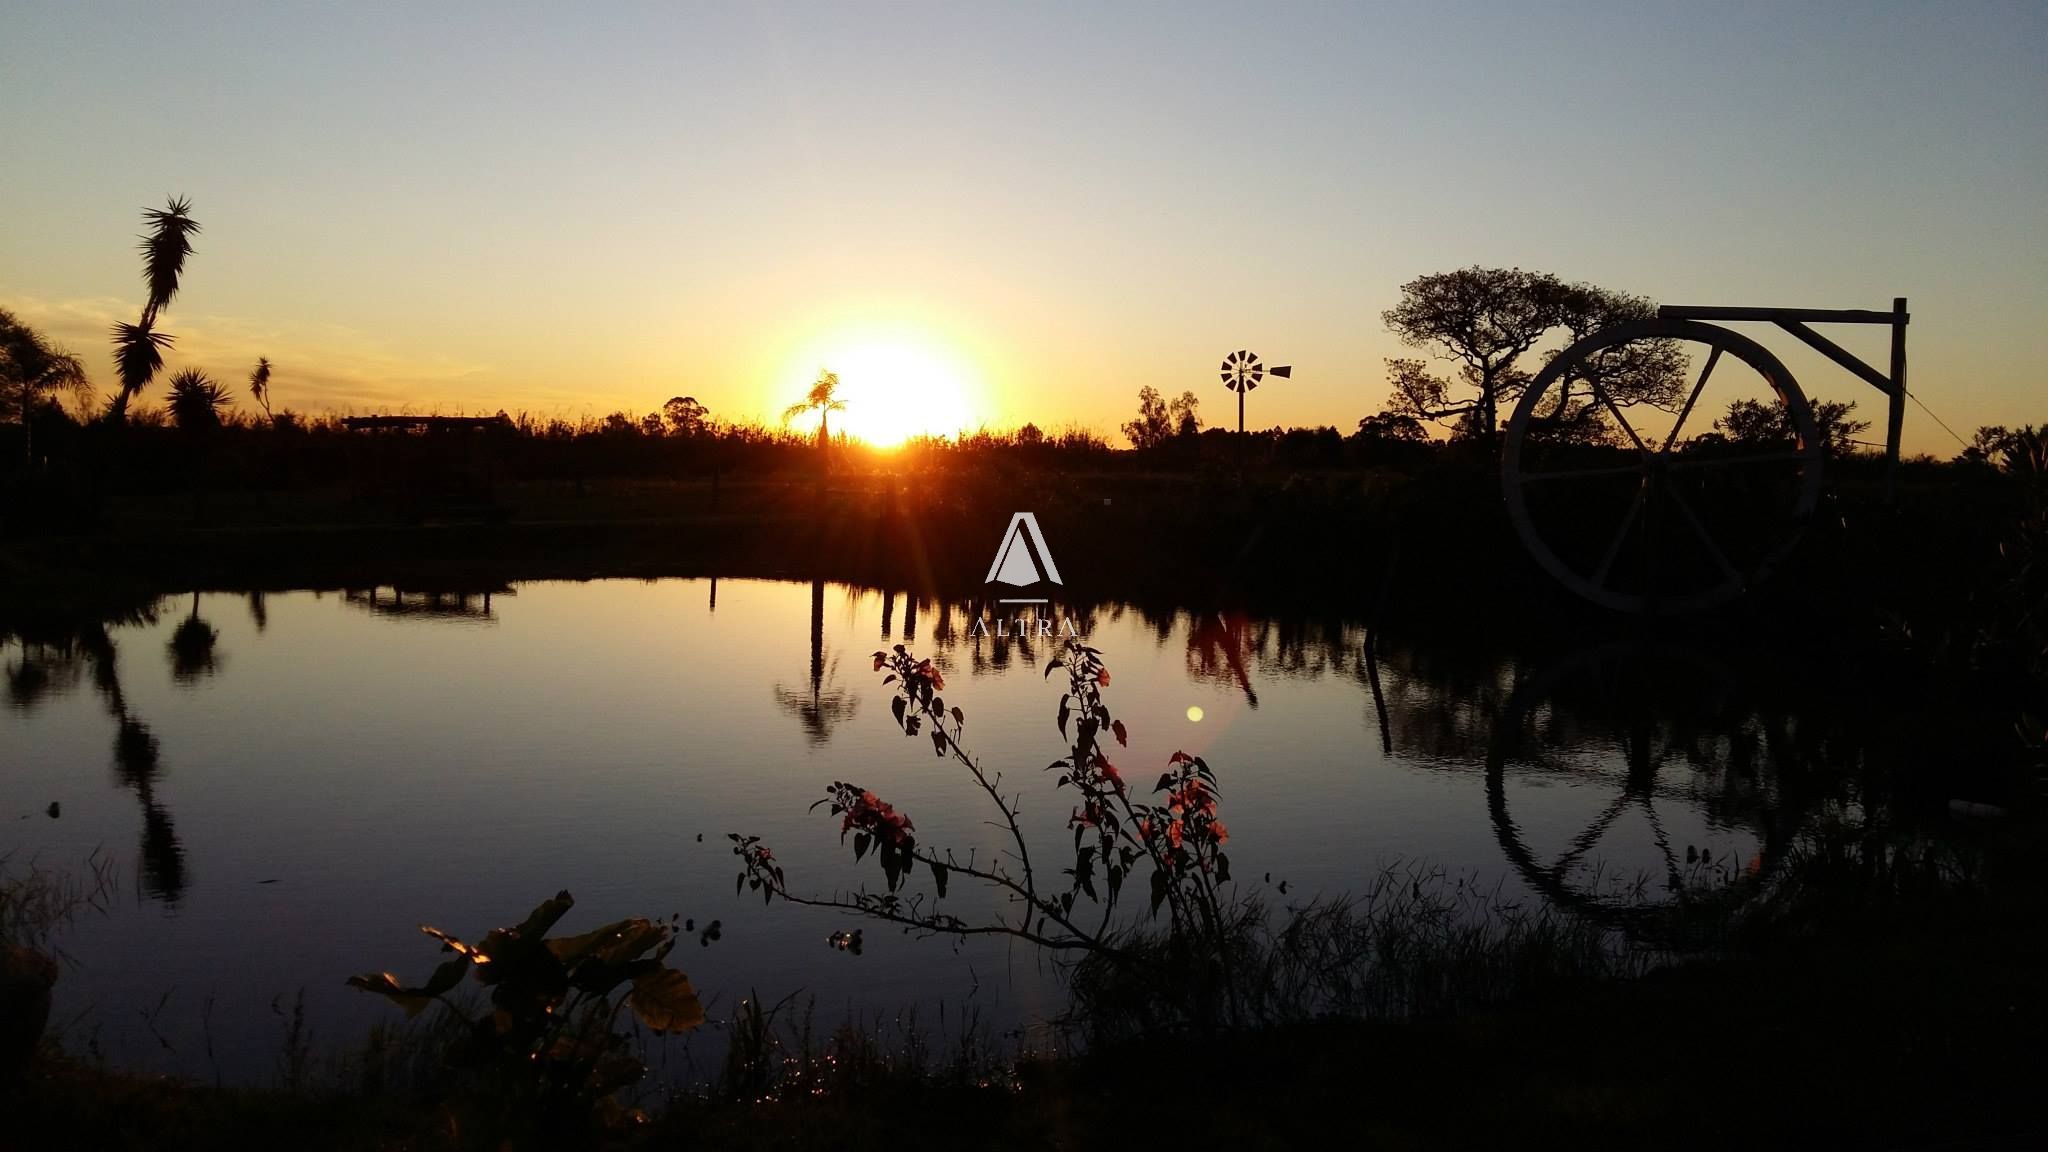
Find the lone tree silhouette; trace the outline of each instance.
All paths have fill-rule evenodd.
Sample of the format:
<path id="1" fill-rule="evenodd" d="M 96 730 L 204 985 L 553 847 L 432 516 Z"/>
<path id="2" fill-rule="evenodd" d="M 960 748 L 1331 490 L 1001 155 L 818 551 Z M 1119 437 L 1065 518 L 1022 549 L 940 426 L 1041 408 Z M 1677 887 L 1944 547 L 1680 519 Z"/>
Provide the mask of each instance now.
<path id="1" fill-rule="evenodd" d="M 1518 361 L 1554 330 L 1564 329 L 1567 344 L 1612 324 L 1655 316 L 1655 306 L 1649 300 L 1589 285 L 1568 283 L 1548 273 L 1474 267 L 1420 277 L 1403 285 L 1400 303 L 1381 314 L 1384 322 L 1403 342 L 1458 365 L 1458 382 L 1432 374 L 1424 360 L 1394 359 L 1387 362 L 1394 391 L 1384 410 L 1387 414 L 1455 424 L 1458 435 L 1497 448 L 1501 409 L 1521 395 L 1533 376 Z M 1672 403 L 1684 390 L 1680 352 L 1670 341 L 1637 341 L 1587 366 L 1590 374 L 1565 381 L 1547 423 L 1560 434 L 1580 439 L 1604 437 L 1605 417 L 1593 394 L 1596 386 L 1618 405 Z M 1589 385 L 1575 404 L 1572 383 Z"/>
<path id="2" fill-rule="evenodd" d="M 708 409 L 693 397 L 689 396 L 671 397 L 663 406 L 663 412 L 670 435 L 695 436 L 704 430 L 709 417 Z"/>
<path id="3" fill-rule="evenodd" d="M 1125 423 L 1121 429 L 1134 448 L 1142 450 L 1164 444 L 1174 433 L 1173 417 L 1168 404 L 1156 389 L 1148 385 L 1141 388 L 1139 395 L 1139 413 L 1136 419 Z"/>
<path id="4" fill-rule="evenodd" d="M 804 400 L 790 406 L 782 415 L 785 423 L 814 410 L 820 414 L 820 425 L 818 433 L 818 444 L 821 452 L 825 451 L 829 443 L 829 412 L 842 411 L 847 407 L 837 396 L 839 379 L 835 372 L 821 371 L 820 375 L 810 388 Z"/>
<path id="5" fill-rule="evenodd" d="M 162 352 L 174 343 L 172 336 L 153 329 L 159 313 L 176 296 L 186 258 L 194 252 L 189 238 L 202 229 L 190 216 L 190 200 L 172 197 L 164 209 L 145 209 L 143 217 L 150 230 L 138 239 L 143 257 L 147 298 L 137 324 L 116 323 L 112 329 L 115 358 L 120 385 L 108 408 L 109 421 L 123 421 L 130 398 L 147 385 L 162 367 Z"/>

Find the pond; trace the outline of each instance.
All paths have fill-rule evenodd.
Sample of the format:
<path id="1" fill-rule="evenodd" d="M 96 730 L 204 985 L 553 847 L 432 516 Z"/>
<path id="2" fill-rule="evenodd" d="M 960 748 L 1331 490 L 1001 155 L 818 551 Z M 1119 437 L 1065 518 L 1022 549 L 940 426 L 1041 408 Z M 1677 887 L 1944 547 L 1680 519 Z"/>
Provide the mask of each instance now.
<path id="1" fill-rule="evenodd" d="M 882 881 L 873 857 L 856 866 L 833 818 L 808 809 L 834 780 L 857 781 L 913 816 L 922 844 L 989 853 L 1001 847 L 987 800 L 960 766 L 898 730 L 871 653 L 899 642 L 934 659 L 967 718 L 964 744 L 1020 799 L 1033 842 L 1062 848 L 1072 801 L 1044 768 L 1065 750 L 1054 718 L 1064 679 L 1043 675 L 1057 640 L 976 626 L 969 607 L 842 585 L 744 579 L 526 583 L 485 597 L 370 590 L 177 596 L 106 632 L 106 645 L 7 644 L 11 706 L 0 713 L 0 846 L 11 866 L 79 870 L 94 852 L 113 862 L 113 904 L 67 928 L 54 1022 L 69 1046 L 132 1067 L 249 1081 L 273 1076 L 289 1011 L 301 992 L 315 1048 L 341 1049 L 397 1013 L 386 1001 L 343 987 L 348 974 L 385 969 L 418 980 L 438 959 L 423 922 L 472 939 L 566 888 L 578 901 L 563 931 L 639 914 L 695 921 L 675 959 L 719 1012 L 743 997 L 813 996 L 821 1026 L 917 1010 L 929 1026 L 967 1014 L 1002 1032 L 1053 1018 L 1064 1005 L 1059 980 L 1028 947 L 908 937 L 870 923 L 859 956 L 826 944 L 847 918 L 736 894 L 729 832 L 757 833 L 773 846 L 794 890 L 823 894 Z M 1086 636 L 1114 672 L 1107 698 L 1130 730 L 1122 767 L 1143 789 L 1180 749 L 1217 768 L 1238 884 L 1278 904 L 1357 890 L 1383 868 L 1427 866 L 1526 899 L 1600 910 L 1611 900 L 1657 901 L 1675 885 L 1766 870 L 1795 821 L 1841 797 L 1809 770 L 1815 758 L 1857 759 L 1723 658 L 1598 646 L 1531 659 L 1491 647 L 1369 638 L 1354 624 L 1106 605 L 1051 613 Z M 963 917 L 994 902 L 959 883 L 948 900 Z"/>

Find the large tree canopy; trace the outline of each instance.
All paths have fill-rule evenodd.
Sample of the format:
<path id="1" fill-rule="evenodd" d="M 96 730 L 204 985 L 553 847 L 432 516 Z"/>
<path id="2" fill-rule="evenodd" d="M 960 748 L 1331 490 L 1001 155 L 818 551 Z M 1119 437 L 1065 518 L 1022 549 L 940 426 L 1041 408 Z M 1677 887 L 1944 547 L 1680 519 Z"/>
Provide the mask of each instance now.
<path id="1" fill-rule="evenodd" d="M 1581 283 L 1570 283 L 1548 273 L 1475 267 L 1419 277 L 1402 286 L 1401 302 L 1381 315 L 1384 322 L 1402 341 L 1456 367 L 1454 377 L 1434 373 L 1427 359 L 1388 360 L 1392 395 L 1384 409 L 1387 414 L 1452 424 L 1459 436 L 1495 442 L 1502 408 L 1519 398 L 1534 375 L 1521 361 L 1553 332 L 1563 331 L 1564 346 L 1611 324 L 1654 316 L 1655 306 L 1646 299 Z M 1683 392 L 1683 360 L 1674 342 L 1646 339 L 1611 348 L 1573 372 L 1543 415 L 1547 431 L 1573 439 L 1602 439 L 1608 425 L 1594 385 L 1617 405 L 1673 403 Z"/>

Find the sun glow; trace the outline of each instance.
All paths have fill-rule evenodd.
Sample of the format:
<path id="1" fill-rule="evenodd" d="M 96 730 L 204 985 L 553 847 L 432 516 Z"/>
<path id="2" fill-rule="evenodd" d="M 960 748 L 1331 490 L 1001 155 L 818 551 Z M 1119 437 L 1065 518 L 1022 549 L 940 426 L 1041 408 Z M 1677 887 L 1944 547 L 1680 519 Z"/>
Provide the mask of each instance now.
<path id="1" fill-rule="evenodd" d="M 784 391 L 798 398 L 823 369 L 837 373 L 840 381 L 839 396 L 846 408 L 831 414 L 831 428 L 874 445 L 892 448 L 919 434 L 950 436 L 977 424 L 974 399 L 980 390 L 971 369 L 936 341 L 909 336 L 832 341 L 820 345 L 814 361 L 792 371 Z M 814 428 L 815 416 L 807 415 L 795 423 Z"/>

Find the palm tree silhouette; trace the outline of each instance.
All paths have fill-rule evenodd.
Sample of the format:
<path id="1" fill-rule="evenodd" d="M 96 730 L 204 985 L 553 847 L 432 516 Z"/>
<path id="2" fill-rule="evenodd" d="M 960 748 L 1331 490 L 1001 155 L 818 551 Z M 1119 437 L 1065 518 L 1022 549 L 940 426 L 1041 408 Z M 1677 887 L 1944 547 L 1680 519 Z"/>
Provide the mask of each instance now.
<path id="1" fill-rule="evenodd" d="M 227 389 L 197 369 L 185 369 L 175 374 L 168 383 L 171 395 L 169 408 L 172 419 L 182 431 L 199 431 L 217 428 L 222 424 L 222 414 L 233 402 Z"/>
<path id="2" fill-rule="evenodd" d="M 263 409 L 267 420 L 275 424 L 275 417 L 272 411 L 270 385 L 272 366 L 267 357 L 259 357 L 256 368 L 252 371 L 249 382 L 250 391 L 253 397 Z"/>
<path id="3" fill-rule="evenodd" d="M 835 372 L 822 370 L 817 380 L 813 383 L 804 400 L 790 406 L 783 414 L 783 421 L 787 423 L 813 410 L 819 411 L 820 419 L 818 443 L 821 452 L 827 450 L 829 442 L 829 412 L 834 411 L 844 411 L 847 404 L 837 396 L 839 379 Z"/>
<path id="4" fill-rule="evenodd" d="M 116 323 L 111 330 L 120 386 L 109 406 L 107 419 L 117 422 L 124 419 L 129 400 L 151 381 L 162 366 L 162 352 L 173 344 L 173 337 L 153 330 L 158 315 L 177 293 L 185 260 L 193 252 L 190 237 L 202 229 L 190 216 L 190 200 L 173 196 L 164 209 L 145 209 L 143 215 L 149 231 L 138 239 L 143 257 L 147 298 L 137 324 Z"/>
<path id="5" fill-rule="evenodd" d="M 41 397 L 64 391 L 71 391 L 82 399 L 90 396 L 91 390 L 83 364 L 77 356 L 47 341 L 43 336 L 8 312 L 0 308 L 0 384 L 18 395 L 23 432 L 24 460 L 33 462 L 33 448 L 30 440 L 35 406 Z"/>
<path id="6" fill-rule="evenodd" d="M 825 688 L 826 682 L 836 677 L 837 657 L 828 664 L 823 643 L 824 581 L 814 579 L 812 586 L 810 621 L 810 657 L 808 691 L 793 690 L 778 684 L 774 690 L 778 706 L 798 719 L 811 746 L 821 746 L 829 740 L 835 725 L 854 716 L 859 702 L 840 687 Z"/>

